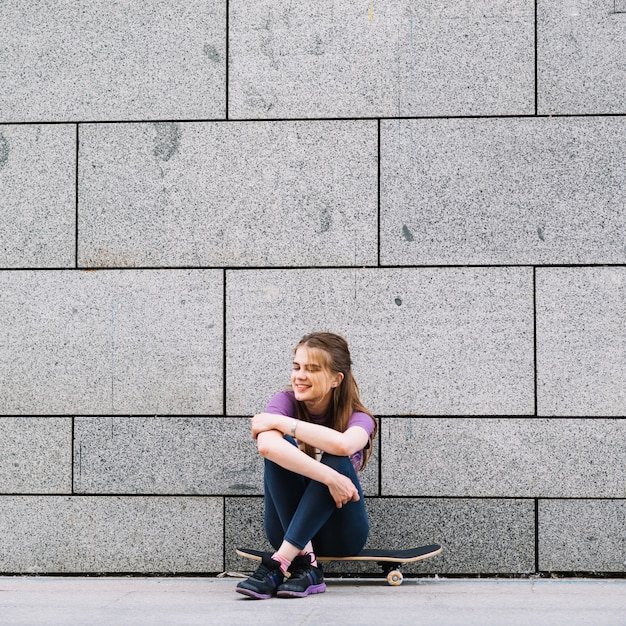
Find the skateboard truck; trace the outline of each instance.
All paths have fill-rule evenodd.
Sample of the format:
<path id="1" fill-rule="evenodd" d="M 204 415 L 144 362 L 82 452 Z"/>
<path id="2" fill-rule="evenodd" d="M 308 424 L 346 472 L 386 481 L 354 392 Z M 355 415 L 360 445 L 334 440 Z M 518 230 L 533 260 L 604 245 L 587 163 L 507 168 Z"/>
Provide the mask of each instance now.
<path id="1" fill-rule="evenodd" d="M 377 565 L 381 567 L 389 585 L 398 586 L 402 584 L 403 580 L 403 575 L 401 571 L 400 566 L 394 563 L 379 561 L 378 560 Z"/>

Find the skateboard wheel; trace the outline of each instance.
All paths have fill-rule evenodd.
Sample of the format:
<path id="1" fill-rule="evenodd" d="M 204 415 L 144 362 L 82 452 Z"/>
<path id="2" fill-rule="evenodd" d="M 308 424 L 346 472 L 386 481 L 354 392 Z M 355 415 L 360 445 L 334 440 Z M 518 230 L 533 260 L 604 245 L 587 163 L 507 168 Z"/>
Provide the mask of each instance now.
<path id="1" fill-rule="evenodd" d="M 400 570 L 393 570 L 387 573 L 387 578 L 388 584 L 393 586 L 397 586 L 402 584 L 403 580 L 403 576 Z"/>

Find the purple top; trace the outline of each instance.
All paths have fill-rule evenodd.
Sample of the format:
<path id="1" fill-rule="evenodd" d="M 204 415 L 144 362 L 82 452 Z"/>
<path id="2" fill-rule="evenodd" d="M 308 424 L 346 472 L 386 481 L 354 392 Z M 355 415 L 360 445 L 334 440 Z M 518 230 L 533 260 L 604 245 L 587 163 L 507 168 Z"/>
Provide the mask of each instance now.
<path id="1" fill-rule="evenodd" d="M 281 391 L 273 396 L 269 401 L 267 405 L 266 412 L 296 418 L 297 414 L 297 402 L 293 391 Z M 371 437 L 374 427 L 373 419 L 366 413 L 354 411 L 349 420 L 347 428 L 358 426 L 362 427 L 368 434 Z M 363 454 L 362 449 L 350 457 L 354 467 L 358 473 Z M 327 413 L 322 415 L 311 415 L 311 421 L 316 424 L 327 425 L 328 417 Z"/>

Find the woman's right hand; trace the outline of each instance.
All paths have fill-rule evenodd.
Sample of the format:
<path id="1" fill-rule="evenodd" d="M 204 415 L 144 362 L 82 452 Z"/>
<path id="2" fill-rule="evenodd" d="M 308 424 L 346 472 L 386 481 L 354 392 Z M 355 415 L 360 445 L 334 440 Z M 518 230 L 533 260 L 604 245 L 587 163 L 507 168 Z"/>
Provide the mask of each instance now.
<path id="1" fill-rule="evenodd" d="M 357 489 L 351 479 L 335 471 L 334 475 L 328 483 L 327 486 L 335 502 L 337 508 L 342 508 L 343 505 L 351 501 L 358 501 L 360 498 Z"/>

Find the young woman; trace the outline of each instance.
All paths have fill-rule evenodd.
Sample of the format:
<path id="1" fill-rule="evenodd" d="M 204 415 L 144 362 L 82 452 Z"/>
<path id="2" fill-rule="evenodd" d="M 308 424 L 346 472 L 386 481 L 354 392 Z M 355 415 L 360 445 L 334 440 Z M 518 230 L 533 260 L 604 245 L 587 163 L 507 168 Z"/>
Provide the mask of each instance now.
<path id="1" fill-rule="evenodd" d="M 264 525 L 267 536 L 276 553 L 265 558 L 255 573 L 237 585 L 236 591 L 257 600 L 274 597 L 301 597 L 326 591 L 323 575 L 314 555 L 350 556 L 362 550 L 370 528 L 357 472 L 364 468 L 371 453 L 377 423 L 360 401 L 358 387 L 351 370 L 351 359 L 347 343 L 343 337 L 332 333 L 314 333 L 304 336 L 295 349 L 291 379 L 292 390 L 280 392 L 271 398 L 265 412 L 252 417 L 252 435 L 265 462 L 264 470 L 265 502 Z"/>

